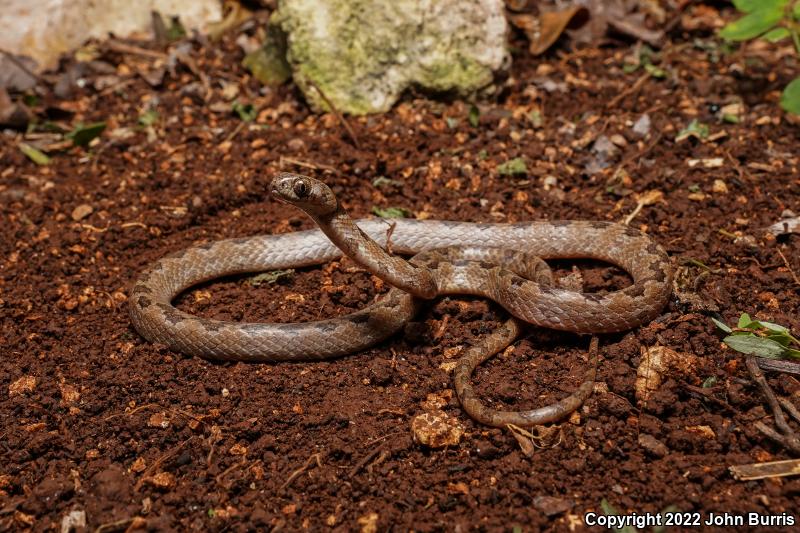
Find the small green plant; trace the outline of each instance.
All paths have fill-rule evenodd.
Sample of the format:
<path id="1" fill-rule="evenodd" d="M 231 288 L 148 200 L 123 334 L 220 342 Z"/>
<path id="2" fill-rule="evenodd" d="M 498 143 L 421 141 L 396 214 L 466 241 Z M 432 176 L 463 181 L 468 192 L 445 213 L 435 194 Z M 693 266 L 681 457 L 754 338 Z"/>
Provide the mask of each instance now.
<path id="1" fill-rule="evenodd" d="M 385 218 L 409 218 L 412 213 L 407 209 L 399 207 L 393 207 L 381 208 L 373 205 L 372 213 L 380 217 Z"/>
<path id="2" fill-rule="evenodd" d="M 742 313 L 735 327 L 731 327 L 716 319 L 711 319 L 718 328 L 728 334 L 723 340 L 726 345 L 739 352 L 769 358 L 800 358 L 800 341 L 790 333 L 789 329 L 783 326 L 762 320 L 754 320 L 746 313 Z"/>
<path id="3" fill-rule="evenodd" d="M 732 0 L 735 7 L 745 15 L 727 25 L 720 31 L 720 36 L 729 41 L 745 41 L 757 38 L 761 38 L 774 43 L 788 38 L 792 39 L 796 53 L 800 58 L 800 0 Z M 781 106 L 788 112 L 800 115 L 800 76 L 788 84 L 784 90 L 781 99 Z"/>

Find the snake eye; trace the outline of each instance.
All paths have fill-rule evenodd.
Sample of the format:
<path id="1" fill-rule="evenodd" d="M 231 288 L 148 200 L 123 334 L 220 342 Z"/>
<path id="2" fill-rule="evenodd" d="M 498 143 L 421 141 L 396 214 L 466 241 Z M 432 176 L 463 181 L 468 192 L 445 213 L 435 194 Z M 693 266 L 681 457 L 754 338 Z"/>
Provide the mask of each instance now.
<path id="1" fill-rule="evenodd" d="M 300 198 L 307 196 L 308 192 L 308 187 L 304 181 L 298 180 L 294 185 L 293 189 L 295 194 Z"/>

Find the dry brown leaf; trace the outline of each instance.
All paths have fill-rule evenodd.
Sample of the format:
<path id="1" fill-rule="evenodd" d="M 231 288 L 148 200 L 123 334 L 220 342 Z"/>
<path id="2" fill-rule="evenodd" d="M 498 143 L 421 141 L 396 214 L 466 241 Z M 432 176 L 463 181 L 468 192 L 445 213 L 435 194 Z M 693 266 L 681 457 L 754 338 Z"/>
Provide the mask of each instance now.
<path id="1" fill-rule="evenodd" d="M 583 6 L 573 6 L 564 10 L 551 12 L 541 12 L 537 21 L 524 20 L 525 27 L 522 27 L 530 41 L 529 50 L 532 55 L 539 55 L 546 51 L 562 34 L 567 27 L 577 28 L 584 24 L 589 18 L 589 11 Z M 532 17 L 528 15 L 520 15 L 516 17 Z"/>

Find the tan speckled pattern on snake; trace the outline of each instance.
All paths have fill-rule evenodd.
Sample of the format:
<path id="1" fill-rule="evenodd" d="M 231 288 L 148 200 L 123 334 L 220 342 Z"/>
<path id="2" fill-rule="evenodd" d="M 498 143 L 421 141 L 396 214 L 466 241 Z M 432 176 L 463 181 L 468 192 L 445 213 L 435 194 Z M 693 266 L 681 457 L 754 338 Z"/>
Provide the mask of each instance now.
<path id="1" fill-rule="evenodd" d="M 357 352 L 392 335 L 414 316 L 422 299 L 444 294 L 477 294 L 497 301 L 518 320 L 547 328 L 584 333 L 623 332 L 658 316 L 670 296 L 671 269 L 666 252 L 644 233 L 626 226 L 605 222 L 563 221 L 502 224 L 420 220 L 349 219 L 326 186 L 315 179 L 283 173 L 273 181 L 273 195 L 306 211 L 323 229 L 218 241 L 167 255 L 142 274 L 133 287 L 130 300 L 130 315 L 135 328 L 149 341 L 162 343 L 177 351 L 212 359 L 263 362 L 325 359 Z M 228 275 L 322 264 L 342 256 L 342 250 L 370 271 L 395 286 L 381 300 L 360 311 L 338 318 L 313 322 L 285 324 L 226 322 L 192 316 L 177 309 L 170 303 L 179 293 L 198 283 Z M 592 258 L 618 265 L 632 276 L 633 284 L 619 291 L 603 294 L 574 292 L 548 284 L 548 268 L 533 258 Z M 408 261 L 383 251 L 389 232 L 393 253 L 420 254 Z M 469 371 L 490 355 L 483 352 Z M 310 204 L 310 196 L 322 202 Z"/>

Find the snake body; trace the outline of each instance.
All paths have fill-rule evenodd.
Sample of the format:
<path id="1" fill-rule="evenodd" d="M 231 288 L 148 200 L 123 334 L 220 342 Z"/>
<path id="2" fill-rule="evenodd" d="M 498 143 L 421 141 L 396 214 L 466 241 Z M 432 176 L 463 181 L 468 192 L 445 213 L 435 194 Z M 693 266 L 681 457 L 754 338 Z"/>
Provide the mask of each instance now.
<path id="1" fill-rule="evenodd" d="M 603 333 L 627 330 L 657 317 L 669 298 L 672 273 L 667 253 L 645 234 L 633 228 L 609 222 L 557 221 L 505 224 L 399 219 L 390 222 L 380 219 L 351 220 L 326 185 L 310 177 L 282 173 L 273 180 L 273 195 L 302 209 L 318 223 L 320 230 L 222 240 L 190 248 L 161 258 L 140 276 L 132 288 L 129 304 L 132 323 L 146 340 L 165 344 L 173 350 L 210 359 L 263 362 L 327 359 L 360 351 L 392 335 L 416 315 L 422 301 L 443 294 L 474 294 L 494 299 L 514 316 L 495 337 L 490 337 L 457 372 L 457 393 L 459 376 L 468 378 L 473 368 L 501 348 L 492 345 L 517 334 L 520 321 L 543 327 L 579 333 Z M 198 283 L 229 275 L 322 264 L 340 257 L 344 253 L 393 286 L 383 298 L 359 311 L 334 319 L 288 324 L 228 322 L 197 317 L 178 310 L 170 303 L 178 294 Z M 626 288 L 605 294 L 575 292 L 553 285 L 547 266 L 538 259 L 591 258 L 615 264 L 629 273 L 634 282 Z M 393 252 L 416 255 L 409 261 L 384 251 L 390 237 Z"/>

